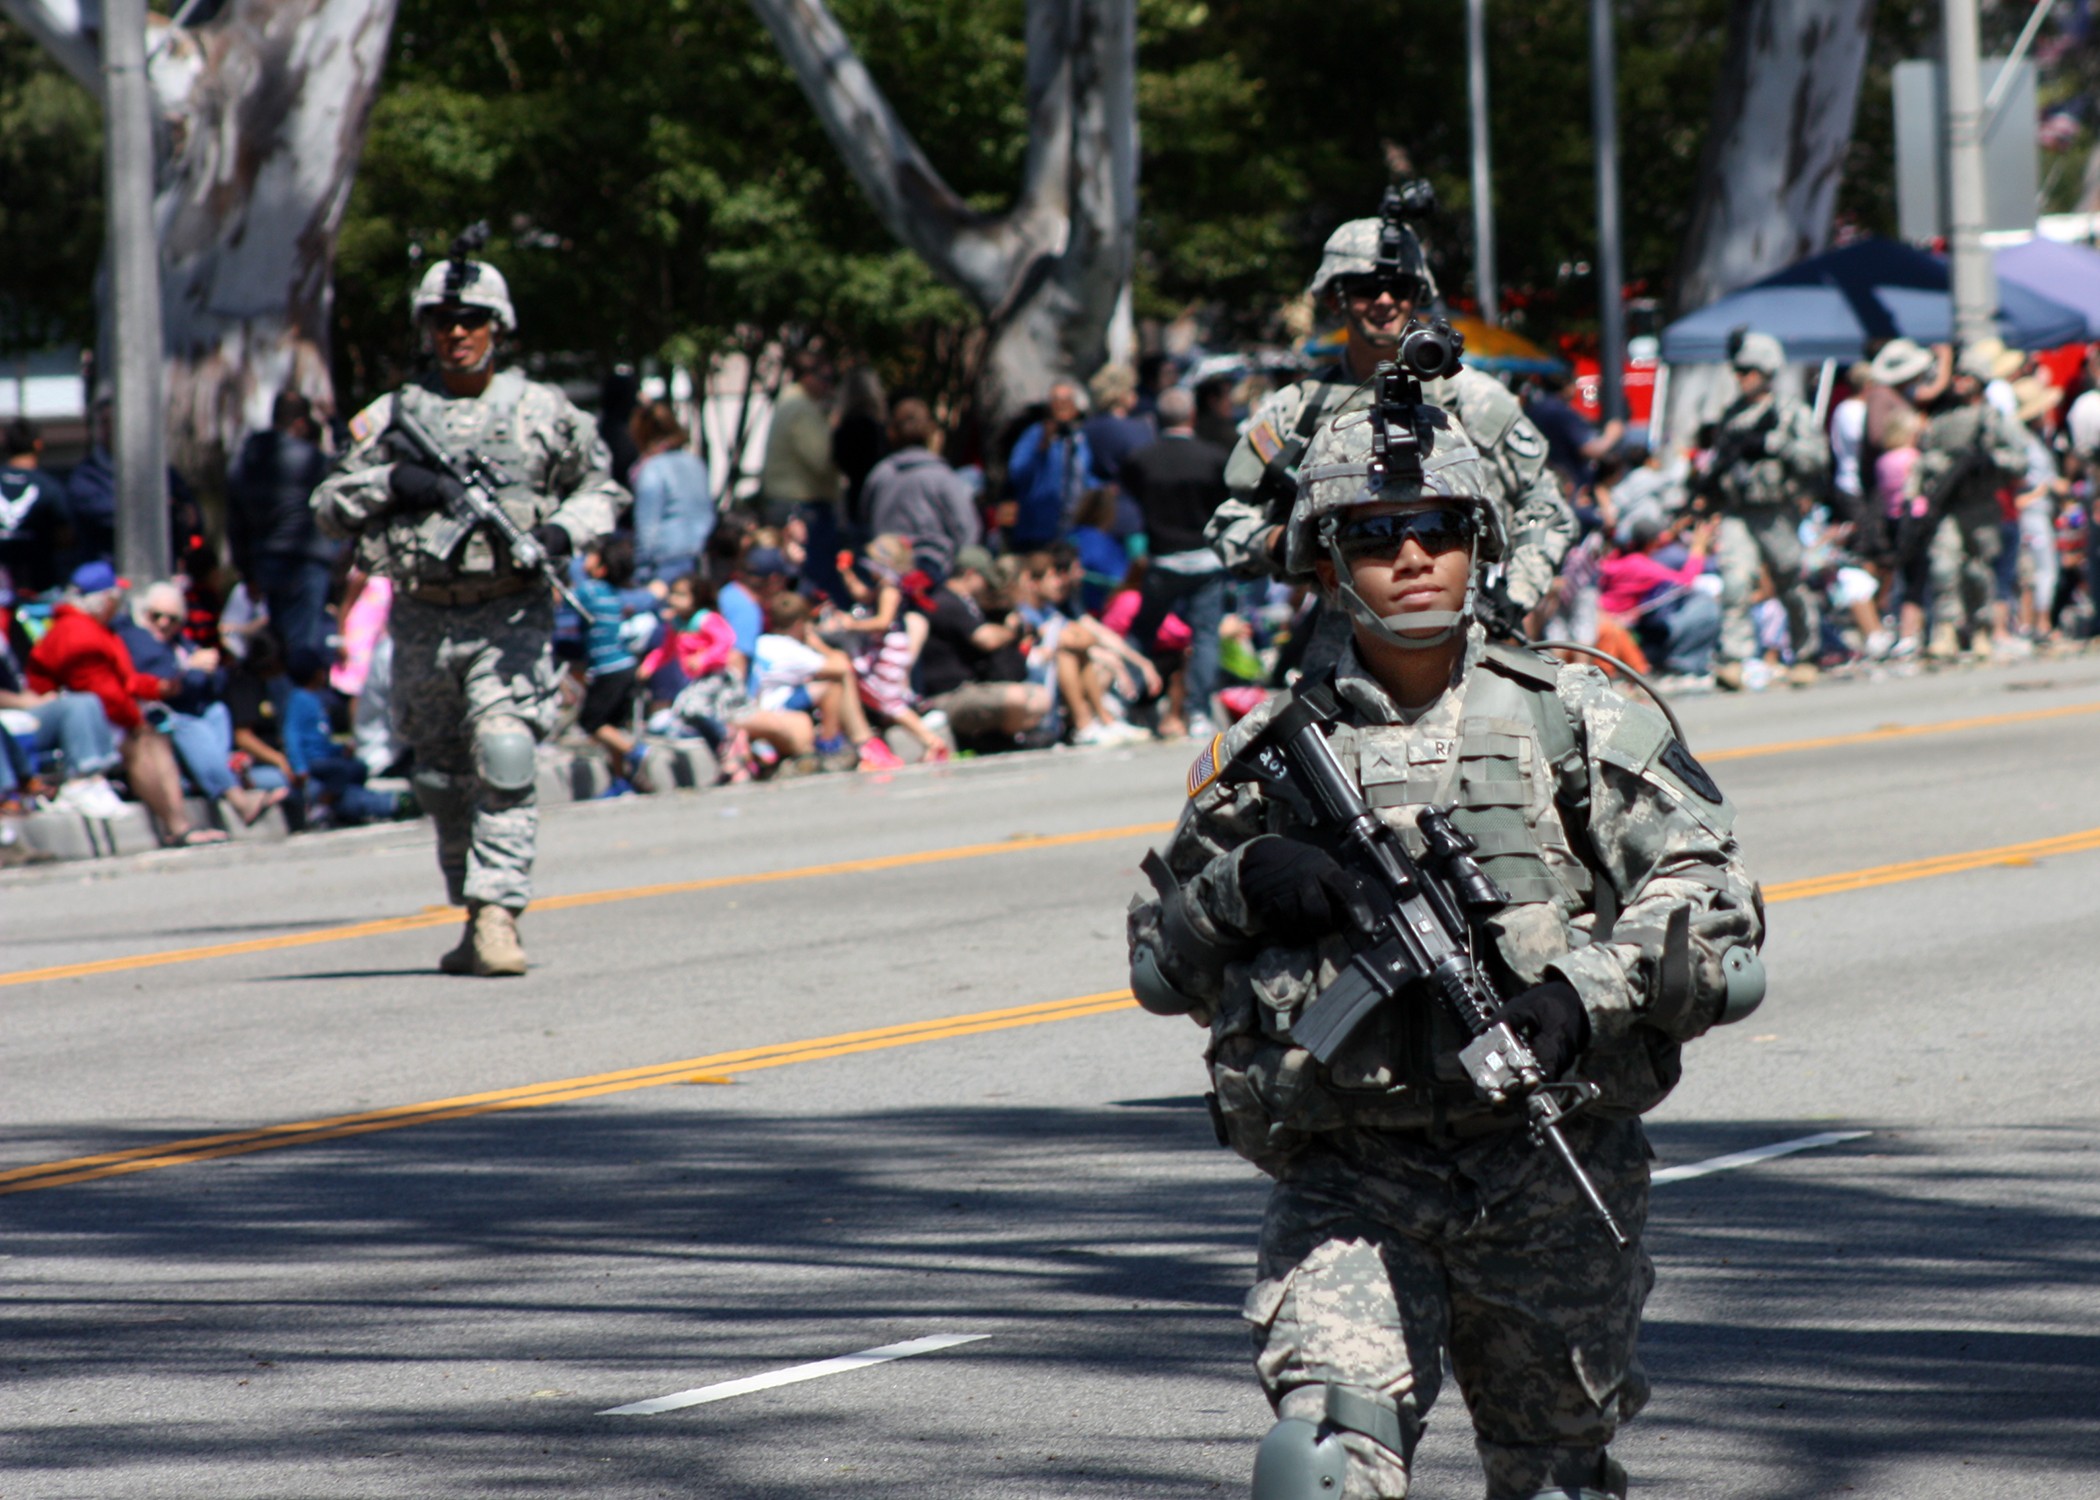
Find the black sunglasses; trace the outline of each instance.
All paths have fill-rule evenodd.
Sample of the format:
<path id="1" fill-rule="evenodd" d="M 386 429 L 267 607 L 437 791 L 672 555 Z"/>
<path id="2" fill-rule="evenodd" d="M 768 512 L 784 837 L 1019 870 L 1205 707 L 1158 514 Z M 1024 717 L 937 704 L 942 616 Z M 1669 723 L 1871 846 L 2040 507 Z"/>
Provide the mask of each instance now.
<path id="1" fill-rule="evenodd" d="M 427 310 L 424 315 L 425 321 L 432 326 L 440 329 L 456 327 L 471 331 L 487 326 L 492 320 L 493 314 L 489 309 L 472 307 L 449 308 L 441 306 Z"/>
<path id="2" fill-rule="evenodd" d="M 1381 275 L 1374 273 L 1337 277 L 1333 284 L 1344 298 L 1376 299 L 1382 291 L 1390 291 L 1396 301 L 1411 303 L 1421 300 L 1422 283 L 1414 277 Z"/>
<path id="3" fill-rule="evenodd" d="M 1342 525 L 1336 537 L 1344 556 L 1350 559 L 1373 557 L 1396 558 L 1411 539 L 1433 558 L 1468 546 L 1479 532 L 1474 517 L 1465 510 L 1440 508 L 1430 510 L 1385 514 L 1361 518 Z"/>

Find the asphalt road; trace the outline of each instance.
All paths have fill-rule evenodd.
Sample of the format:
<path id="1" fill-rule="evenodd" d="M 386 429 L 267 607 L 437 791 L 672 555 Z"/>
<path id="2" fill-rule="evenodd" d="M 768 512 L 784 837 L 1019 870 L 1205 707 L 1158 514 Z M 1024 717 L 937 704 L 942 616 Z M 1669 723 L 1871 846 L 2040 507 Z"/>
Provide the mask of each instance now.
<path id="1" fill-rule="evenodd" d="M 1153 830 L 1176 814 L 1189 748 L 1163 746 L 565 809 L 546 819 L 525 981 L 442 980 L 430 965 L 453 938 L 423 832 L 395 829 L 10 877 L 0 900 L 0 1497 L 1129 1497 L 1241 1495 L 1267 1414 L 1249 1373 L 1240 1317 L 1264 1182 L 1210 1139 L 1196 1029 L 1124 1005 L 1122 911 Z M 1684 704 L 1693 744 L 1738 804 L 1745 843 L 1770 899 L 1772 997 L 1754 1019 L 1694 1045 L 1683 1085 L 1650 1119 L 1664 1167 L 1833 1132 L 1856 1138 L 1657 1186 L 1649 1244 L 1661 1274 L 1643 1338 L 1656 1400 L 1615 1446 L 1643 1494 L 1715 1497 L 2100 1495 L 2100 1171 L 2091 957 L 2100 920 L 2100 658 Z M 975 1337 L 937 1351 L 643 1416 L 607 1409 L 910 1340 Z M 1422 1449 L 1418 1494 L 1480 1493 L 1463 1408 L 1448 1391 Z"/>

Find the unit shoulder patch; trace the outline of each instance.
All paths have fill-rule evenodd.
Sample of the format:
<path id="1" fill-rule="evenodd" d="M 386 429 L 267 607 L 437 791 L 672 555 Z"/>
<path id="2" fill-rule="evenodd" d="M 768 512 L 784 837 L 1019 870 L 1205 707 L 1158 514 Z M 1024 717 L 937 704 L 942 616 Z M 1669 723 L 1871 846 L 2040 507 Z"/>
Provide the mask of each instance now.
<path id="1" fill-rule="evenodd" d="M 1723 800 L 1722 791 L 1682 742 L 1672 737 L 1659 755 L 1659 763 L 1700 796 L 1715 805 L 1720 805 Z"/>

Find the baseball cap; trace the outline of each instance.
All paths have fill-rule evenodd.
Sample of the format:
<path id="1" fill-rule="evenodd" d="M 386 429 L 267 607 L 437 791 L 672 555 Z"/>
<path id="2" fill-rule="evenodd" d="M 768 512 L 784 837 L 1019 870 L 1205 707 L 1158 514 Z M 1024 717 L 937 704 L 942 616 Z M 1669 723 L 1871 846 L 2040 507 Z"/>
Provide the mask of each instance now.
<path id="1" fill-rule="evenodd" d="M 951 575 L 965 571 L 972 571 L 989 578 L 994 570 L 994 561 L 989 551 L 982 546 L 970 545 L 958 549 L 950 571 Z"/>
<path id="2" fill-rule="evenodd" d="M 124 580 L 120 579 L 112 565 L 106 561 L 91 561 L 76 568 L 68 582 L 73 590 L 83 594 L 94 594 L 125 586 Z"/>

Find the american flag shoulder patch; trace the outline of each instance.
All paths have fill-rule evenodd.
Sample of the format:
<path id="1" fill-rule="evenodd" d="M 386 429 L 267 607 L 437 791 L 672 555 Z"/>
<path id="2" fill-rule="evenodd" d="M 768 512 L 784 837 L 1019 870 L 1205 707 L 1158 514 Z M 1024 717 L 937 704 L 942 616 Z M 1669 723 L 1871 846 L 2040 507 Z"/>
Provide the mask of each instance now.
<path id="1" fill-rule="evenodd" d="M 1188 778 L 1189 797 L 1194 798 L 1218 780 L 1224 768 L 1223 734 L 1215 735 L 1192 765 Z"/>
<path id="2" fill-rule="evenodd" d="M 1249 444 L 1265 465 L 1272 461 L 1282 450 L 1284 444 L 1271 423 L 1265 419 L 1253 424 L 1245 435 Z"/>

